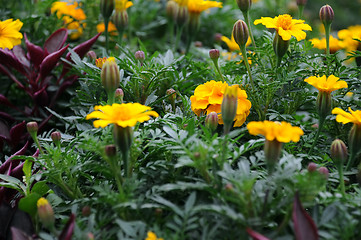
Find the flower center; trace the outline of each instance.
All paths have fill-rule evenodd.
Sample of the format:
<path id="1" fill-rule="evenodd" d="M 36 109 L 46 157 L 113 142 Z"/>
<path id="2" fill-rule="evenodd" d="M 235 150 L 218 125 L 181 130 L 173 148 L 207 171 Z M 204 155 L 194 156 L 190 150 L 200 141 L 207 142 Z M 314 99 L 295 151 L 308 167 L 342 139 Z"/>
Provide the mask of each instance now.
<path id="1" fill-rule="evenodd" d="M 282 15 L 280 15 L 277 20 L 277 24 L 275 24 L 279 27 L 280 27 L 285 30 L 289 30 L 292 24 L 292 17 L 290 15 L 286 14 Z"/>

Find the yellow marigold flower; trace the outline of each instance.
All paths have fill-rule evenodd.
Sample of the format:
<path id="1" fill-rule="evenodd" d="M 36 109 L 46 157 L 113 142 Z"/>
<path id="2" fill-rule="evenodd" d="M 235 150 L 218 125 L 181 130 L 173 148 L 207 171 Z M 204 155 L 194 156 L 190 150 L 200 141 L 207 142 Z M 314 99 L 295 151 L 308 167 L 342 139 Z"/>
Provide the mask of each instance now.
<path id="1" fill-rule="evenodd" d="M 162 238 L 158 238 L 155 233 L 154 233 L 150 231 L 147 232 L 147 238 L 146 236 L 145 240 L 165 240 Z"/>
<path id="2" fill-rule="evenodd" d="M 265 120 L 267 121 L 259 122 L 254 121 L 247 124 L 247 128 L 250 134 L 253 135 L 263 135 L 268 141 L 272 141 L 276 140 L 279 142 L 286 143 L 291 141 L 296 142 L 300 141 L 300 137 L 304 134 L 303 130 L 301 128 L 292 126 L 291 124 L 283 121 L 281 122 L 274 122 Z"/>
<path id="3" fill-rule="evenodd" d="M 339 50 L 344 48 L 344 46 L 343 42 L 336 38 L 334 38 L 331 34 L 330 37 L 329 41 L 330 47 L 330 53 L 334 53 L 338 51 Z M 319 39 L 315 38 L 311 39 L 310 40 L 314 47 L 322 50 L 326 50 L 326 38 Z"/>
<path id="4" fill-rule="evenodd" d="M 354 111 L 350 108 L 348 108 L 350 112 L 351 113 L 349 113 L 345 111 L 340 108 L 335 108 L 332 110 L 332 114 L 337 114 L 336 119 L 336 121 L 344 124 L 351 123 L 353 123 L 359 126 L 361 126 L 361 110 L 358 110 Z"/>
<path id="5" fill-rule="evenodd" d="M 256 25 L 260 23 L 264 25 L 268 28 L 274 28 L 282 38 L 285 42 L 286 41 L 290 40 L 292 36 L 296 37 L 297 41 L 299 41 L 306 38 L 306 34 L 304 30 L 312 31 L 312 29 L 308 24 L 304 24 L 305 20 L 294 19 L 288 14 L 284 14 L 278 16 L 274 18 L 266 17 L 261 17 L 261 19 L 258 19 L 254 21 L 255 26 Z"/>
<path id="6" fill-rule="evenodd" d="M 115 10 L 121 12 L 119 11 L 124 11 L 128 8 L 132 6 L 134 4 L 130 1 L 126 0 L 115 0 Z"/>
<path id="7" fill-rule="evenodd" d="M 188 0 L 188 11 L 192 14 L 199 14 L 205 10 L 216 7 L 221 8 L 222 8 L 222 2 L 211 1 L 199 0 Z"/>
<path id="8" fill-rule="evenodd" d="M 4 49 L 6 48 L 11 49 L 15 46 L 21 44 L 21 40 L 24 36 L 19 32 L 23 24 L 19 19 L 13 21 L 13 19 L 8 19 L 4 21 L 0 21 L 0 48 Z"/>
<path id="9" fill-rule="evenodd" d="M 42 197 L 40 198 L 39 198 L 37 202 L 37 206 L 38 208 L 44 206 L 48 205 L 49 204 L 48 200 Z"/>
<path id="10" fill-rule="evenodd" d="M 95 128 L 103 127 L 102 128 L 110 124 L 115 124 L 123 128 L 135 126 L 137 122 L 142 122 L 150 120 L 150 116 L 156 117 L 160 116 L 155 111 L 151 111 L 151 108 L 138 103 L 132 103 L 120 104 L 114 103 L 113 105 L 97 106 L 94 107 L 94 111 L 86 116 L 86 120 L 96 118 L 100 119 L 93 122 Z"/>
<path id="11" fill-rule="evenodd" d="M 116 27 L 110 20 L 108 23 L 108 31 L 110 35 L 118 35 Z M 105 24 L 103 23 L 99 23 L 96 27 L 98 33 L 106 31 L 105 30 Z"/>
<path id="12" fill-rule="evenodd" d="M 206 115 L 213 111 L 219 114 L 219 124 L 223 124 L 221 113 L 221 105 L 223 100 L 223 96 L 228 85 L 226 82 L 217 82 L 213 80 L 210 81 L 198 86 L 194 91 L 194 95 L 190 97 L 192 111 L 199 116 L 202 112 L 206 111 Z M 235 119 L 234 127 L 240 126 L 245 122 L 246 118 L 250 113 L 251 103 L 247 98 L 246 92 L 238 87 L 237 94 L 237 111 Z"/>
<path id="13" fill-rule="evenodd" d="M 321 77 L 319 77 L 313 76 L 305 79 L 304 81 L 308 83 L 316 88 L 321 92 L 326 92 L 330 93 L 333 91 L 343 88 L 347 88 L 348 86 L 346 82 L 342 80 L 339 80 L 339 78 L 334 76 L 335 75 L 330 75 L 327 79 L 325 75 Z"/>
<path id="14" fill-rule="evenodd" d="M 229 37 L 223 36 L 222 35 L 221 40 L 226 43 L 226 44 L 228 47 L 230 52 L 236 51 L 240 51 L 239 45 L 236 42 L 232 34 L 231 39 L 227 38 Z M 249 46 L 251 44 L 251 40 L 249 37 L 246 43 L 246 46 Z"/>
<path id="15" fill-rule="evenodd" d="M 104 58 L 99 58 L 95 60 L 95 65 L 100 68 L 104 67 L 103 66 L 103 65 L 107 59 L 107 57 L 102 57 Z"/>
<path id="16" fill-rule="evenodd" d="M 361 40 L 361 25 L 353 25 L 355 26 L 350 26 L 346 29 L 340 30 L 338 33 L 338 37 L 343 40 L 343 47 L 347 49 L 348 52 L 357 50 L 359 43 L 357 40 Z"/>

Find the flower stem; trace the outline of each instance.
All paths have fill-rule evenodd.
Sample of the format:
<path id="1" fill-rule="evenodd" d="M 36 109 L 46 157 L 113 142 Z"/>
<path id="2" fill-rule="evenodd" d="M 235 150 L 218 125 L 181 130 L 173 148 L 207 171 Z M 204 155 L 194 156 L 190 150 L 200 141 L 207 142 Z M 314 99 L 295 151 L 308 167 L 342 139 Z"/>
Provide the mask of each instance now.
<path id="1" fill-rule="evenodd" d="M 249 34 L 253 45 L 256 53 L 257 53 L 256 45 L 253 35 L 251 27 L 249 15 L 249 11 L 248 10 L 246 11 L 242 11 L 243 15 L 244 15 L 245 21 L 249 30 Z"/>
<path id="2" fill-rule="evenodd" d="M 108 28 L 109 18 L 107 17 L 104 18 L 105 30 L 106 46 L 106 51 L 108 54 L 109 45 L 109 41 Z"/>
<path id="3" fill-rule="evenodd" d="M 225 80 L 223 76 L 218 63 L 218 59 L 212 59 L 213 62 L 216 69 L 222 80 L 223 81 L 225 82 Z"/>
<path id="4" fill-rule="evenodd" d="M 252 77 L 250 67 L 248 61 L 246 49 L 245 45 L 244 45 L 240 46 L 240 47 L 243 59 L 244 62 L 249 76 L 251 85 L 252 87 L 252 91 L 256 90 L 255 89 L 254 83 Z"/>
<path id="5" fill-rule="evenodd" d="M 349 156 L 348 162 L 346 166 L 346 171 L 350 169 L 350 167 L 352 167 L 354 163 L 355 155 L 351 150 L 351 154 Z"/>
<path id="6" fill-rule="evenodd" d="M 313 149 L 316 144 L 319 137 L 321 131 L 324 124 L 325 118 L 323 118 L 321 119 L 320 117 L 319 122 L 319 126 L 316 134 L 312 145 L 311 146 L 310 151 L 309 149 L 308 155 L 310 155 L 312 153 Z"/>
<path id="7" fill-rule="evenodd" d="M 340 186 L 341 192 L 344 197 L 345 195 L 345 190 L 344 177 L 343 170 L 343 166 L 341 163 L 338 167 L 339 176 Z"/>
<path id="8" fill-rule="evenodd" d="M 183 31 L 184 25 L 180 25 L 182 26 L 177 26 L 176 33 L 176 37 L 174 47 L 174 52 L 176 52 L 177 51 L 180 39 L 181 36 Z"/>

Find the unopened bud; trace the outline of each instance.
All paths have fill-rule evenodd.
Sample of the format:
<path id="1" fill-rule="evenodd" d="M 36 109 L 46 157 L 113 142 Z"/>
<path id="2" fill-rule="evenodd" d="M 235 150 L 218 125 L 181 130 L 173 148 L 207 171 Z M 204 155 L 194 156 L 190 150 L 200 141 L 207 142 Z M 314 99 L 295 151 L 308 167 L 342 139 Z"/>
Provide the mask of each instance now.
<path id="1" fill-rule="evenodd" d="M 247 25 L 243 20 L 239 20 L 234 24 L 233 28 L 233 32 L 232 33 L 234 38 L 236 42 L 239 46 L 245 46 L 247 42 L 249 37 L 249 33 Z"/>
<path id="2" fill-rule="evenodd" d="M 325 176 L 325 177 L 327 180 L 329 176 L 329 172 L 327 168 L 325 167 L 320 167 L 318 170 L 319 173 Z"/>
<path id="3" fill-rule="evenodd" d="M 109 18 L 111 16 L 114 9 L 114 2 L 115 4 L 114 0 L 100 0 L 100 12 L 104 18 Z"/>
<path id="4" fill-rule="evenodd" d="M 118 102 L 123 103 L 124 93 L 122 89 L 121 88 L 117 88 L 115 92 L 115 98 Z"/>
<path id="5" fill-rule="evenodd" d="M 227 183 L 225 186 L 225 190 L 228 191 L 233 191 L 233 185 L 231 183 Z"/>
<path id="6" fill-rule="evenodd" d="M 220 53 L 218 49 L 212 49 L 209 51 L 209 55 L 212 60 L 216 60 L 220 57 Z"/>
<path id="7" fill-rule="evenodd" d="M 216 33 L 214 36 L 214 41 L 217 42 L 221 42 L 222 40 L 222 36 L 224 36 L 220 33 Z"/>
<path id="8" fill-rule="evenodd" d="M 319 91 L 316 102 L 317 110 L 321 119 L 323 119 L 327 117 L 330 114 L 331 110 L 331 102 L 332 104 L 331 93 L 329 92 Z"/>
<path id="9" fill-rule="evenodd" d="M 350 150 L 350 155 L 357 157 L 358 154 L 361 153 L 361 125 L 357 124 L 354 124 L 349 133 L 348 142 L 348 143 Z"/>
<path id="10" fill-rule="evenodd" d="M 226 131 L 227 132 L 229 131 L 231 127 L 237 112 L 238 97 L 238 90 L 239 86 L 237 85 L 231 85 L 233 86 L 228 86 L 226 87 L 221 106 L 221 111 L 222 117 Z"/>
<path id="11" fill-rule="evenodd" d="M 113 94 L 119 85 L 120 81 L 120 75 L 119 68 L 116 62 L 114 57 L 109 57 L 105 62 L 102 67 L 101 76 L 102 84 L 108 94 L 110 93 Z"/>
<path id="12" fill-rule="evenodd" d="M 107 156 L 107 157 L 111 158 L 115 156 L 116 156 L 116 146 L 112 144 L 110 145 L 105 146 L 105 153 Z"/>
<path id="13" fill-rule="evenodd" d="M 126 154 L 129 150 L 131 146 L 133 139 L 133 131 L 132 127 L 123 127 L 116 125 L 114 125 L 113 133 L 114 141 L 123 154 Z"/>
<path id="14" fill-rule="evenodd" d="M 209 129 L 214 132 L 217 128 L 219 119 L 217 113 L 213 111 L 214 112 L 210 112 L 206 117 L 205 122 L 205 126 Z"/>
<path id="15" fill-rule="evenodd" d="M 169 19 L 173 21 L 176 21 L 178 10 L 178 5 L 175 1 L 171 0 L 169 0 L 166 5 L 166 13 Z"/>
<path id="16" fill-rule="evenodd" d="M 142 63 L 144 62 L 145 58 L 145 53 L 142 51 L 137 51 L 135 54 L 135 59 L 138 60 Z"/>
<path id="17" fill-rule="evenodd" d="M 338 139 L 337 139 L 332 142 L 330 150 L 332 159 L 337 166 L 343 166 L 343 164 L 347 159 L 348 154 L 346 145 L 345 144 L 342 140 Z"/>
<path id="18" fill-rule="evenodd" d="M 265 157 L 270 175 L 273 171 L 274 167 L 277 163 L 279 160 L 281 154 L 282 148 L 283 143 L 276 140 L 276 139 L 271 141 L 266 139 L 264 147 L 264 151 Z"/>
<path id="19" fill-rule="evenodd" d="M 86 55 L 87 55 L 87 57 L 93 60 L 96 60 L 97 58 L 97 56 L 95 52 L 91 50 L 92 51 L 88 51 Z"/>
<path id="20" fill-rule="evenodd" d="M 305 6 L 307 2 L 307 0 L 296 0 L 297 5 L 300 6 Z"/>
<path id="21" fill-rule="evenodd" d="M 285 55 L 289 47 L 290 42 L 288 39 L 287 41 L 283 40 L 281 36 L 276 32 L 273 42 L 273 48 L 276 55 L 280 60 L 284 55 Z"/>
<path id="22" fill-rule="evenodd" d="M 128 25 L 129 20 L 128 19 L 128 15 L 127 11 L 123 10 L 124 11 L 115 11 L 115 12 L 112 17 L 112 21 L 116 27 L 118 31 L 119 32 L 123 32 L 124 30 Z"/>
<path id="23" fill-rule="evenodd" d="M 178 8 L 176 20 L 177 25 L 181 26 L 185 25 L 188 21 L 189 19 L 189 15 L 188 8 L 185 6 L 182 6 L 178 7 Z"/>
<path id="24" fill-rule="evenodd" d="M 82 210 L 82 214 L 85 218 L 86 217 L 90 216 L 91 212 L 91 210 L 90 206 L 87 205 L 83 207 Z"/>
<path id="25" fill-rule="evenodd" d="M 40 221 L 42 222 L 45 227 L 50 228 L 53 226 L 55 219 L 53 210 L 47 199 L 46 199 L 42 197 L 37 202 L 37 208 Z"/>
<path id="26" fill-rule="evenodd" d="M 194 44 L 194 46 L 199 48 L 203 47 L 203 43 L 200 41 L 195 41 Z"/>
<path id="27" fill-rule="evenodd" d="M 27 128 L 27 132 L 28 131 L 30 135 L 37 134 L 38 128 L 38 124 L 35 122 L 30 122 L 26 124 Z"/>
<path id="28" fill-rule="evenodd" d="M 249 10 L 252 4 L 252 0 L 236 0 L 237 4 L 239 8 L 242 12 L 245 12 Z"/>
<path id="29" fill-rule="evenodd" d="M 170 102 L 173 103 L 175 101 L 176 97 L 176 91 L 172 88 L 171 88 L 167 90 L 166 93 Z"/>
<path id="30" fill-rule="evenodd" d="M 54 144 L 56 145 L 60 144 L 61 137 L 61 133 L 57 131 L 56 131 L 51 134 L 51 138 Z"/>
<path id="31" fill-rule="evenodd" d="M 321 7 L 319 14 L 320 19 L 322 23 L 326 26 L 331 24 L 334 18 L 334 12 L 331 6 L 327 5 L 325 5 Z"/>
<path id="32" fill-rule="evenodd" d="M 317 169 L 317 164 L 316 164 L 312 162 L 309 163 L 307 168 L 308 172 L 315 172 Z"/>

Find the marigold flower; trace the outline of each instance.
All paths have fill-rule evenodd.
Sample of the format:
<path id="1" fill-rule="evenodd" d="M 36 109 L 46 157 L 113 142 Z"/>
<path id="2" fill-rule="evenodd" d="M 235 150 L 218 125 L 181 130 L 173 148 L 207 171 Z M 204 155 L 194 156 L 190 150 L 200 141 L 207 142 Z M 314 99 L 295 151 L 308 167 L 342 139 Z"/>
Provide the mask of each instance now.
<path id="1" fill-rule="evenodd" d="M 133 103 L 119 104 L 115 103 L 111 105 L 99 106 L 99 105 L 94 107 L 94 111 L 86 116 L 87 120 L 96 118 L 100 119 L 94 121 L 94 127 L 98 128 L 100 127 L 104 128 L 106 126 L 110 124 L 115 124 L 123 128 L 136 126 L 137 122 L 142 122 L 150 120 L 150 116 L 156 117 L 160 116 L 155 111 L 151 111 L 151 108 L 138 103 Z"/>
<path id="2" fill-rule="evenodd" d="M 330 75 L 330 76 L 326 78 L 325 74 L 324 76 L 320 77 L 313 76 L 305 79 L 304 81 L 308 83 L 316 88 L 321 92 L 326 92 L 330 93 L 333 91 L 343 88 L 347 88 L 348 86 L 346 82 L 342 80 L 339 80 L 339 78 L 334 76 L 335 75 Z"/>
<path id="3" fill-rule="evenodd" d="M 344 48 L 344 46 L 343 42 L 336 38 L 334 38 L 331 34 L 330 37 L 329 41 L 330 47 L 330 53 L 334 53 Z M 326 38 L 319 39 L 315 38 L 311 39 L 310 40 L 314 47 L 322 50 L 326 50 Z"/>
<path id="4" fill-rule="evenodd" d="M 266 120 L 262 122 L 258 122 L 254 121 L 247 124 L 247 128 L 250 134 L 253 135 L 263 135 L 268 141 L 272 141 L 277 140 L 278 142 L 287 143 L 291 141 L 296 142 L 300 141 L 300 135 L 301 137 L 304 133 L 301 128 L 292 126 L 291 124 L 283 121 L 281 122 L 274 122 Z"/>
<path id="5" fill-rule="evenodd" d="M 190 13 L 191 14 L 195 14 L 199 15 L 202 12 L 210 8 L 215 8 L 213 7 L 222 8 L 222 2 L 211 1 L 199 0 L 188 0 L 188 10 Z"/>
<path id="6" fill-rule="evenodd" d="M 296 37 L 297 41 L 299 41 L 306 38 L 306 34 L 304 30 L 312 31 L 312 29 L 308 24 L 304 24 L 305 20 L 294 19 L 288 14 L 284 14 L 278 16 L 274 18 L 266 17 L 261 17 L 261 19 L 258 19 L 254 21 L 254 25 L 260 24 L 260 23 L 264 25 L 268 28 L 274 28 L 282 38 L 282 39 L 286 41 L 290 40 L 292 36 Z"/>
<path id="7" fill-rule="evenodd" d="M 4 49 L 6 48 L 11 49 L 15 46 L 21 44 L 21 40 L 24 36 L 19 32 L 23 24 L 19 19 L 13 21 L 13 19 L 8 19 L 4 21 L 0 21 L 0 48 Z"/>
<path id="8" fill-rule="evenodd" d="M 37 207 L 39 218 L 43 224 L 47 227 L 51 227 L 54 223 L 55 219 L 54 218 L 54 213 L 53 209 L 49 203 L 48 200 L 42 197 L 38 199 L 37 203 Z"/>
<path id="9" fill-rule="evenodd" d="M 147 232 L 147 238 L 146 236 L 145 240 L 165 240 L 162 238 L 158 238 L 155 233 L 154 233 L 150 231 Z"/>
<path id="10" fill-rule="evenodd" d="M 104 58 L 99 58 L 95 60 L 95 65 L 100 68 L 104 67 L 103 66 L 103 65 L 107 59 L 107 57 L 102 57 Z"/>
<path id="11" fill-rule="evenodd" d="M 121 12 L 119 11 L 124 11 L 128 8 L 134 5 L 133 4 L 131 1 L 125 0 L 115 0 L 115 11 Z"/>
<path id="12" fill-rule="evenodd" d="M 114 36 L 118 35 L 116 27 L 110 20 L 108 23 L 108 30 L 109 34 Z M 104 22 L 100 23 L 96 26 L 96 28 L 98 33 L 106 31 L 105 30 L 105 26 Z"/>
<path id="13" fill-rule="evenodd" d="M 341 30 L 338 32 L 338 36 L 343 42 L 343 47 L 347 49 L 346 50 L 350 52 L 352 51 L 356 51 L 359 45 L 359 42 L 356 40 L 361 40 L 361 25 L 353 25 L 355 26 L 350 26 L 346 29 Z"/>
<path id="14" fill-rule="evenodd" d="M 340 108 L 335 108 L 332 110 L 332 114 L 337 114 L 336 119 L 336 121 L 344 124 L 351 123 L 361 126 L 361 110 L 359 110 L 353 111 L 350 107 L 349 109 L 350 113 L 349 113 L 345 111 Z"/>
<path id="15" fill-rule="evenodd" d="M 192 101 L 191 107 L 194 113 L 199 116 L 202 112 L 206 111 L 206 115 L 213 111 L 219 114 L 219 124 L 223 124 L 221 112 L 221 105 L 223 100 L 223 96 L 228 85 L 226 82 L 217 82 L 212 80 L 210 81 L 198 86 L 194 91 L 194 95 L 190 97 L 191 103 Z M 247 95 L 245 91 L 238 88 L 237 93 L 237 111 L 235 119 L 234 127 L 241 126 L 245 121 L 250 112 L 251 102 L 247 99 Z"/>

